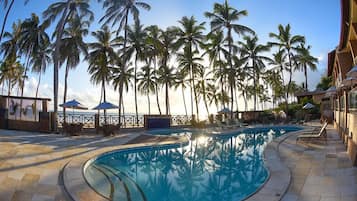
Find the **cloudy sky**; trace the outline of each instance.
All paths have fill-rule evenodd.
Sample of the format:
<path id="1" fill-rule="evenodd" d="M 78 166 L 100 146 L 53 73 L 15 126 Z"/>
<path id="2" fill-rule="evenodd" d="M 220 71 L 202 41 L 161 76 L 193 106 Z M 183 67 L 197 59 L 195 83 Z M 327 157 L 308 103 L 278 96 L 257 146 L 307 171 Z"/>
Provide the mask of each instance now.
<path id="1" fill-rule="evenodd" d="M 312 53 L 315 57 L 319 58 L 318 71 L 314 72 L 309 72 L 309 87 L 312 91 L 322 75 L 326 73 L 327 57 L 327 53 L 336 47 L 339 41 L 340 23 L 340 5 L 338 0 L 245 0 L 230 0 L 229 3 L 234 7 L 240 10 L 244 9 L 248 11 L 248 16 L 241 19 L 240 23 L 250 27 L 256 31 L 261 43 L 266 43 L 269 39 L 269 32 L 277 32 L 277 25 L 291 23 L 293 34 L 305 35 L 308 44 L 312 46 Z M 184 16 L 189 16 L 193 15 L 200 21 L 207 21 L 202 14 L 206 11 L 212 11 L 214 2 L 223 2 L 223 0 L 146 0 L 152 7 L 151 11 L 141 11 L 140 16 L 142 23 L 146 25 L 158 24 L 162 29 L 168 26 L 177 25 L 177 21 Z M 82 62 L 75 70 L 70 72 L 69 77 L 69 88 L 68 99 L 76 98 L 84 104 L 90 107 L 94 107 L 98 103 L 100 96 L 100 88 L 91 83 L 87 71 L 87 62 Z M 13 10 L 11 11 L 6 29 L 10 30 L 11 23 L 18 19 L 24 19 L 28 17 L 34 12 L 39 15 L 52 3 L 57 1 L 49 0 L 30 0 L 29 4 L 25 5 L 20 0 L 15 2 Z M 53 98 L 52 90 L 53 80 L 53 74 L 51 65 L 41 81 L 40 96 Z M 181 91 L 173 92 L 170 93 L 171 105 L 171 110 L 173 114 L 184 114 Z M 100 26 L 97 21 L 103 14 L 102 6 L 94 0 L 91 0 L 91 9 L 94 11 L 96 19 L 91 26 L 91 31 L 97 30 Z M 30 78 L 26 84 L 25 95 L 34 97 L 36 85 L 38 81 L 38 76 L 34 74 L 30 74 Z M 133 93 L 125 94 L 125 104 L 127 112 L 134 112 L 134 103 Z M 147 99 L 143 96 L 139 96 L 139 112 L 143 113 L 147 112 Z M 108 86 L 108 100 L 116 103 L 118 99 L 118 94 L 113 90 L 111 86 Z M 60 71 L 60 103 L 62 100 L 64 77 L 64 67 Z M 293 78 L 300 84 L 304 79 L 302 73 L 296 73 Z M 164 102 L 164 90 L 160 94 L 161 106 L 163 110 Z M 154 99 L 152 96 L 152 112 L 157 111 Z M 0 9 L 0 22 L 2 23 L 4 12 Z M 186 97 L 187 104 L 189 102 L 189 95 L 187 92 Z M 199 110 L 205 111 L 202 103 Z M 244 104 L 241 104 L 240 110 L 244 110 Z M 48 30 L 52 35 L 53 26 Z M 211 112 L 215 112 L 215 107 L 211 107 Z M 91 38 L 87 36 L 86 41 L 90 42 Z M 209 28 L 208 22 L 206 25 L 208 32 Z M 53 108 L 52 104 L 49 108 Z"/>

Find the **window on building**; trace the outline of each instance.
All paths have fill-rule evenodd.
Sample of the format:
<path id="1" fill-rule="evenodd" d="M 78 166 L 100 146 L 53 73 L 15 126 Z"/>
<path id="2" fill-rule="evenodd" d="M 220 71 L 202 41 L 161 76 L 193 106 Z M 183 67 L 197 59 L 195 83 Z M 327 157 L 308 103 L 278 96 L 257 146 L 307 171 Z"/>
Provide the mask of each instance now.
<path id="1" fill-rule="evenodd" d="M 348 101 L 349 105 L 349 109 L 356 110 L 357 110 L 357 88 L 353 89 L 353 90 L 349 92 L 348 97 L 349 97 Z"/>

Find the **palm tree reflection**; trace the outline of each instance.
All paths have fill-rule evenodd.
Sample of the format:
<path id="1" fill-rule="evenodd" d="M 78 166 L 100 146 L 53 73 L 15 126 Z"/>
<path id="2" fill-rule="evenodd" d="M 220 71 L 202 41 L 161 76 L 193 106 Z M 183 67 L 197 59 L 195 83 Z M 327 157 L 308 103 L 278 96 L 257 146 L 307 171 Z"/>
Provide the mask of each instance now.
<path id="1" fill-rule="evenodd" d="M 193 136 L 189 145 L 177 148 L 154 148 L 133 152 L 116 153 L 100 159 L 97 164 L 103 163 L 124 172 L 135 180 L 142 189 L 149 201 L 202 201 L 225 200 L 230 201 L 243 199 L 248 195 L 252 193 L 264 182 L 267 177 L 267 171 L 264 167 L 262 157 L 263 148 L 266 146 L 268 140 L 279 135 L 281 131 L 255 132 L 243 133 L 238 135 L 214 137 L 200 136 Z"/>

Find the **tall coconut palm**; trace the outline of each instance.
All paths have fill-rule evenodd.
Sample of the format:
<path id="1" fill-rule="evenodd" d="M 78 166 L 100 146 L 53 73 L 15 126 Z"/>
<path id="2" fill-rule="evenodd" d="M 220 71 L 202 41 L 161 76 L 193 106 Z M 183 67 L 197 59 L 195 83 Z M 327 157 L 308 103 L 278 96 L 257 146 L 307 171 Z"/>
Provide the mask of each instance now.
<path id="1" fill-rule="evenodd" d="M 194 78 L 196 74 L 194 68 L 198 66 L 198 64 L 194 64 L 194 60 L 199 60 L 198 58 L 194 59 L 195 55 L 199 54 L 198 47 L 202 46 L 204 37 L 203 35 L 204 27 L 205 22 L 199 23 L 192 15 L 190 18 L 185 16 L 179 22 L 180 26 L 176 30 L 178 38 L 177 43 L 177 47 L 183 47 L 184 52 L 181 56 L 181 61 L 184 66 L 188 67 L 188 69 L 191 85 L 190 83 L 191 91 L 191 112 L 193 117 L 193 96 L 195 97 L 197 118 L 199 121 L 199 111 L 198 106 L 197 93 L 195 87 L 195 82 Z"/>
<path id="2" fill-rule="evenodd" d="M 260 85 L 259 81 L 261 77 L 261 74 L 264 72 L 265 64 L 264 62 L 269 62 L 270 60 L 271 59 L 263 55 L 266 52 L 270 50 L 270 47 L 265 45 L 259 44 L 258 43 L 258 37 L 256 36 L 252 37 L 248 36 L 244 36 L 244 41 L 239 41 L 238 43 L 240 47 L 240 51 L 243 58 L 241 59 L 245 59 L 249 62 L 247 66 L 248 72 L 250 72 L 250 77 L 252 78 L 255 91 L 254 96 L 254 111 L 256 111 L 257 103 L 257 96 L 258 92 L 257 88 L 259 84 Z"/>
<path id="3" fill-rule="evenodd" d="M 159 55 L 159 63 L 160 67 L 157 72 L 158 74 L 158 81 L 165 86 L 165 96 L 166 110 L 166 114 L 170 113 L 169 112 L 169 96 L 168 98 L 169 89 L 174 83 L 175 79 L 173 73 L 173 68 L 169 66 L 170 59 L 172 56 L 174 52 L 175 45 L 176 39 L 176 31 L 174 28 L 170 27 L 165 30 L 160 30 L 157 46 Z"/>
<path id="4" fill-rule="evenodd" d="M 21 96 L 22 98 L 24 92 L 25 82 L 27 78 L 27 73 L 29 66 L 31 57 L 35 54 L 37 50 L 38 50 L 45 44 L 49 42 L 49 37 L 45 30 L 49 27 L 49 23 L 44 23 L 40 24 L 40 22 L 39 18 L 36 14 L 32 13 L 30 18 L 25 19 L 21 25 L 21 30 L 20 37 L 18 43 L 19 43 L 20 53 L 25 54 L 26 61 L 23 78 L 22 80 L 23 82 L 21 85 Z M 23 103 L 21 99 L 21 101 L 20 106 L 21 108 Z M 20 113 L 20 119 L 22 114 L 23 113 Z"/>
<path id="5" fill-rule="evenodd" d="M 85 58 L 89 64 L 88 71 L 91 75 L 90 81 L 97 85 L 101 85 L 101 91 L 104 103 L 106 100 L 106 84 L 108 84 L 112 77 L 111 65 L 116 63 L 118 59 L 117 55 L 114 49 L 116 47 L 119 45 L 117 39 L 113 39 L 110 31 L 108 27 L 104 26 L 102 29 L 92 33 L 93 38 L 94 36 L 95 42 L 89 43 L 88 46 L 90 50 L 89 54 Z M 106 124 L 106 110 L 104 110 L 104 120 Z"/>
<path id="6" fill-rule="evenodd" d="M 23 77 L 22 76 L 24 69 L 23 65 L 17 60 L 17 57 L 6 57 L 5 61 L 3 63 L 2 61 L 1 70 L 1 79 L 6 80 L 8 89 L 8 96 L 10 96 L 13 88 L 14 87 L 17 85 L 19 86 L 17 87 L 21 87 Z"/>
<path id="7" fill-rule="evenodd" d="M 213 71 L 214 71 L 219 75 L 223 75 L 223 74 L 219 72 L 223 72 L 226 67 L 225 63 L 222 59 L 227 56 L 228 52 L 224 46 L 224 36 L 223 31 L 218 31 L 214 32 L 210 32 L 207 36 L 208 43 L 207 41 L 204 46 L 206 51 L 203 55 L 208 54 L 211 66 L 213 67 Z M 223 76 L 219 76 L 217 77 L 220 81 L 221 87 L 221 92 L 223 95 L 224 91 L 224 83 L 225 77 Z M 222 98 L 221 103 L 222 108 L 225 108 L 224 101 Z"/>
<path id="8" fill-rule="evenodd" d="M 151 51 L 150 58 L 151 59 L 154 66 L 153 68 L 154 76 L 157 77 L 156 73 L 157 71 L 158 62 L 158 58 L 160 53 L 161 48 L 159 36 L 161 31 L 158 27 L 157 25 L 153 25 L 146 28 L 147 34 L 147 41 L 146 41 Z M 161 110 L 159 101 L 159 97 L 158 93 L 159 93 L 158 89 L 158 85 L 156 81 L 155 83 L 155 90 L 156 102 L 160 116 L 161 114 Z"/>
<path id="9" fill-rule="evenodd" d="M 15 58 L 17 57 L 20 50 L 19 44 L 18 40 L 19 41 L 21 34 L 21 26 L 22 22 L 19 20 L 15 23 L 13 23 L 11 32 L 5 32 L 4 34 L 4 38 L 7 40 L 2 43 L 1 44 L 0 49 L 0 53 L 3 54 L 4 59 L 2 60 L 6 60 L 6 58 L 11 58 L 9 57 Z"/>
<path id="10" fill-rule="evenodd" d="M 146 40 L 145 42 L 146 36 L 147 38 L 146 32 L 142 24 L 140 24 L 140 21 L 136 21 L 133 27 L 128 27 L 128 41 L 129 45 L 125 53 L 127 54 L 128 58 L 134 57 L 134 92 L 135 106 L 136 120 L 137 126 L 139 123 L 138 113 L 137 96 L 137 84 L 138 80 L 137 75 L 138 65 L 138 61 L 144 61 L 145 59 L 145 52 Z"/>
<path id="11" fill-rule="evenodd" d="M 305 83 L 304 88 L 305 86 L 305 91 L 309 91 L 308 90 L 307 72 L 308 68 L 312 71 L 316 71 L 317 69 L 317 67 L 318 59 L 310 54 L 311 45 L 306 47 L 304 43 L 301 43 L 297 50 L 297 54 L 295 59 L 297 60 L 298 65 L 297 65 L 295 70 L 303 71 L 304 73 L 305 79 Z"/>
<path id="12" fill-rule="evenodd" d="M 235 24 L 241 17 L 249 15 L 245 9 L 240 11 L 234 8 L 229 5 L 227 0 L 221 4 L 217 3 L 214 4 L 213 12 L 205 12 L 205 16 L 211 20 L 210 24 L 212 32 L 221 30 L 226 29 L 226 40 L 228 43 L 228 63 L 232 71 L 233 68 L 233 62 L 232 58 L 233 54 L 233 39 L 232 30 L 239 35 L 247 33 L 253 33 L 255 32 L 246 26 L 239 24 Z M 234 89 L 233 91 L 234 86 L 230 86 L 231 96 L 231 118 L 233 118 L 233 95 Z"/>
<path id="13" fill-rule="evenodd" d="M 179 87 L 181 87 L 182 97 L 183 97 L 183 101 L 185 112 L 186 117 L 188 116 L 186 103 L 185 94 L 185 90 L 188 86 L 187 85 L 189 84 L 189 80 L 186 79 L 186 75 L 184 71 L 176 71 L 176 73 L 174 87 L 176 91 Z"/>
<path id="14" fill-rule="evenodd" d="M 87 45 L 82 38 L 87 35 L 89 26 L 89 21 L 82 21 L 82 17 L 78 18 L 73 18 L 69 21 L 68 25 L 64 31 L 60 49 L 60 59 L 61 63 L 65 63 L 65 75 L 63 101 L 65 104 L 67 96 L 68 80 L 68 76 L 70 69 L 73 69 L 77 67 L 80 61 L 81 54 L 86 56 L 88 53 L 87 49 Z M 66 123 L 66 109 L 67 108 L 63 107 L 63 111 L 64 123 Z"/>
<path id="15" fill-rule="evenodd" d="M 201 95 L 206 109 L 207 115 L 208 118 L 210 116 L 208 104 L 207 98 L 208 100 L 207 91 L 207 87 L 208 83 L 213 81 L 214 80 L 208 77 L 209 75 L 210 74 L 206 73 L 205 68 L 202 66 L 198 73 L 198 77 L 196 86 L 198 93 L 199 94 Z"/>
<path id="16" fill-rule="evenodd" d="M 127 92 L 132 84 L 131 81 L 133 77 L 133 73 L 134 69 L 127 66 L 122 63 L 121 64 L 121 60 L 118 60 L 115 67 L 113 69 L 112 84 L 113 82 L 114 89 L 119 91 L 119 107 L 118 111 L 119 113 L 119 124 L 121 127 L 121 117 L 122 113 L 124 113 L 123 97 L 123 93 L 124 89 Z M 123 62 L 127 64 L 129 63 L 125 62 Z M 122 110 L 123 107 L 123 112 Z"/>
<path id="17" fill-rule="evenodd" d="M 287 114 L 288 110 L 288 101 L 290 89 L 292 81 L 292 74 L 294 67 L 293 68 L 294 63 L 293 62 L 294 54 L 293 54 L 297 49 L 300 44 L 305 42 L 305 37 L 298 35 L 292 35 L 291 33 L 291 29 L 290 24 L 288 24 L 284 27 L 281 23 L 278 27 L 278 33 L 270 33 L 269 36 L 276 41 L 268 43 L 284 51 L 287 56 L 288 62 L 287 60 L 286 70 L 288 71 L 289 75 L 289 80 L 286 91 L 285 90 L 286 96 L 285 111 Z"/>
<path id="18" fill-rule="evenodd" d="M 157 74 L 159 83 L 165 87 L 165 101 L 166 111 L 166 115 L 169 115 L 170 113 L 169 94 L 169 88 L 170 88 L 174 85 L 175 79 L 174 68 L 170 67 L 167 65 L 162 65 L 158 70 Z"/>
<path id="19" fill-rule="evenodd" d="M 52 62 L 51 54 L 53 53 L 51 45 L 49 41 L 46 42 L 41 44 L 41 46 L 33 52 L 30 60 L 30 64 L 32 67 L 32 72 L 38 73 L 39 74 L 38 81 L 36 89 L 35 95 L 36 99 L 38 97 L 39 85 L 40 87 L 42 73 L 45 73 L 46 70 L 48 65 Z"/>
<path id="20" fill-rule="evenodd" d="M 67 23 L 69 19 L 78 18 L 83 15 L 88 21 L 94 21 L 94 16 L 91 10 L 90 12 L 89 0 L 62 0 L 52 4 L 43 12 L 43 16 L 46 21 L 53 23 L 59 18 L 55 29 L 54 36 L 56 37 L 54 45 L 54 53 L 53 55 L 54 73 L 53 89 L 54 93 L 54 109 L 55 117 L 54 122 L 58 122 L 57 121 L 58 101 L 58 72 L 60 65 L 60 49 L 62 40 L 63 32 Z M 54 130 L 57 131 L 57 123 L 54 123 Z"/>
<path id="21" fill-rule="evenodd" d="M 3 21 L 0 34 L 0 41 L 1 43 L 4 32 L 7 21 L 8 16 L 13 6 L 14 2 L 14 0 L 11 0 L 10 4 L 9 5 L 9 0 L 0 0 L 0 4 L 3 4 L 4 11 L 6 8 L 6 11 Z M 29 0 L 26 0 L 24 1 L 25 5 L 27 4 Z"/>
<path id="22" fill-rule="evenodd" d="M 188 77 L 190 85 L 191 95 L 191 104 L 192 120 L 196 120 L 192 117 L 194 117 L 193 106 L 193 99 L 195 99 L 197 120 L 199 121 L 198 97 L 198 95 L 195 85 L 196 87 L 195 81 L 201 68 L 203 68 L 202 64 L 199 62 L 202 62 L 202 58 L 194 55 L 198 55 L 198 51 L 190 52 L 189 47 L 185 47 L 183 53 L 178 54 L 177 59 L 179 67 L 179 71 L 184 74 L 185 77 Z"/>
<path id="23" fill-rule="evenodd" d="M 150 94 L 155 93 L 156 90 L 155 89 L 156 77 L 154 71 L 155 70 L 152 70 L 150 66 L 146 66 L 141 69 L 141 72 L 138 73 L 138 78 L 139 82 L 138 83 L 138 87 L 139 91 L 147 96 L 148 104 L 148 112 L 149 116 L 151 114 L 150 103 Z"/>

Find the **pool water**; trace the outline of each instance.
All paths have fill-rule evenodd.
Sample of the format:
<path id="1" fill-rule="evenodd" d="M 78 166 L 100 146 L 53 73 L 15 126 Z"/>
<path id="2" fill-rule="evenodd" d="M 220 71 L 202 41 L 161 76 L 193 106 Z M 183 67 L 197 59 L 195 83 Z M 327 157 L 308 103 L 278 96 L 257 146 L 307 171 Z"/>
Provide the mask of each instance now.
<path id="1" fill-rule="evenodd" d="M 103 155 L 88 164 L 85 170 L 85 177 L 88 183 L 101 195 L 111 200 L 152 201 L 238 201 L 246 198 L 258 190 L 266 180 L 269 174 L 263 163 L 263 150 L 267 143 L 287 132 L 300 129 L 293 127 L 276 127 L 272 128 L 249 129 L 229 135 L 217 136 L 193 135 L 187 145 L 179 145 L 133 149 L 113 152 Z"/>

